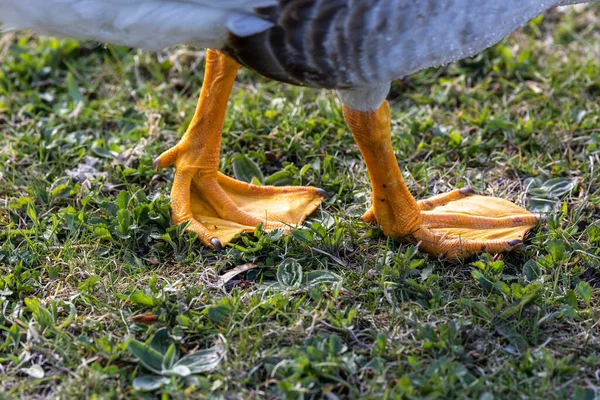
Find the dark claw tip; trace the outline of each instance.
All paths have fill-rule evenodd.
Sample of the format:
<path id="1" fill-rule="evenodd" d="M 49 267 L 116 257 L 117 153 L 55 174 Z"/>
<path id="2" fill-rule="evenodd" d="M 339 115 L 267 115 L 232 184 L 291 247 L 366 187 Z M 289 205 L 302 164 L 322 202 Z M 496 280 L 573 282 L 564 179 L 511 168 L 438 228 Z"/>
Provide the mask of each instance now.
<path id="1" fill-rule="evenodd" d="M 153 163 L 153 169 L 156 171 L 158 171 L 160 167 L 160 157 L 158 158 L 156 158 Z"/>
<path id="2" fill-rule="evenodd" d="M 223 248 L 222 244 L 220 240 L 216 238 L 212 238 L 210 241 L 216 252 L 221 252 Z"/>
<path id="3" fill-rule="evenodd" d="M 325 190 L 317 188 L 316 191 L 318 195 L 324 198 L 327 198 L 329 196 L 327 192 Z"/>
<path id="4" fill-rule="evenodd" d="M 467 187 L 460 189 L 460 193 L 464 195 L 472 195 L 476 194 L 475 190 L 470 187 Z"/>
<path id="5" fill-rule="evenodd" d="M 508 242 L 508 244 L 509 246 L 514 247 L 523 243 L 523 240 L 517 239 L 515 239 Z"/>

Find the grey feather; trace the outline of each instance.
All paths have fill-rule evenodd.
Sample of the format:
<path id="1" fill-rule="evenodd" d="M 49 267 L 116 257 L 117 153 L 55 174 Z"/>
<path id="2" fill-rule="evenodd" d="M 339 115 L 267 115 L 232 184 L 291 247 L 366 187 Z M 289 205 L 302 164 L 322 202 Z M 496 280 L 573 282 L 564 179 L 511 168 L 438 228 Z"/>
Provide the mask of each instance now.
<path id="1" fill-rule="evenodd" d="M 310 86 L 343 89 L 374 86 L 406 76 L 424 68 L 446 64 L 478 53 L 494 44 L 544 11 L 555 6 L 587 2 L 578 0 L 284 0 L 279 0 L 279 5 L 257 10 L 257 14 L 274 22 L 274 27 L 257 35 L 244 39 L 232 36 L 223 50 L 244 64 L 267 76 L 283 81 Z"/>

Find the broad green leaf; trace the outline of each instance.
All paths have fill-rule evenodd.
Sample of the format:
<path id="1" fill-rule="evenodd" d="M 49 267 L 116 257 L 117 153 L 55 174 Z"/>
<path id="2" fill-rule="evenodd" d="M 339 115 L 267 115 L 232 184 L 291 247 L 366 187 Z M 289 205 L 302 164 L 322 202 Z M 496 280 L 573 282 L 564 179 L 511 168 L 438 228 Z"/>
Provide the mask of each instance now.
<path id="1" fill-rule="evenodd" d="M 565 241 L 558 239 L 552 239 L 547 242 L 546 247 L 551 256 L 555 266 L 559 266 L 566 262 L 570 259 L 570 255 L 565 248 Z"/>
<path id="2" fill-rule="evenodd" d="M 475 280 L 477 280 L 482 287 L 487 291 L 491 291 L 493 287 L 493 285 L 491 281 L 483 274 L 478 270 L 472 268 L 471 273 L 471 274 Z"/>
<path id="3" fill-rule="evenodd" d="M 35 209 L 33 205 L 29 205 L 27 209 L 27 213 L 31 220 L 35 223 L 39 222 L 38 221 L 37 216 Z"/>
<path id="4" fill-rule="evenodd" d="M 560 300 L 567 304 L 573 309 L 577 309 L 578 307 L 578 301 L 575 292 L 572 290 L 570 288 Z"/>
<path id="5" fill-rule="evenodd" d="M 225 320 L 229 313 L 229 308 L 223 305 L 217 305 L 209 307 L 208 312 L 209 319 L 216 324 L 221 324 Z"/>
<path id="6" fill-rule="evenodd" d="M 108 239 L 108 240 L 112 239 L 112 236 L 107 228 L 103 227 L 96 227 L 94 230 L 94 234 L 101 239 Z"/>
<path id="7" fill-rule="evenodd" d="M 134 356 L 139 359 L 140 364 L 150 371 L 156 374 L 162 374 L 163 355 L 149 346 L 134 339 L 131 339 L 127 346 L 127 350 Z"/>
<path id="8" fill-rule="evenodd" d="M 528 260 L 523 266 L 523 273 L 528 281 L 531 282 L 537 279 L 541 276 L 541 271 L 539 267 L 537 262 L 534 260 Z"/>
<path id="9" fill-rule="evenodd" d="M 559 202 L 552 200 L 543 199 L 537 198 L 531 198 L 529 201 L 529 208 L 528 206 L 529 212 L 542 214 L 546 213 L 550 213 L 556 210 L 559 206 Z"/>
<path id="10" fill-rule="evenodd" d="M 215 347 L 208 349 L 198 351 L 192 354 L 189 354 L 180 359 L 176 364 L 176 366 L 187 366 L 191 371 L 194 374 L 211 371 L 217 368 L 226 353 L 222 346 L 215 346 Z"/>
<path id="11" fill-rule="evenodd" d="M 117 237 L 118 235 L 122 239 L 128 239 L 131 237 L 130 230 L 130 224 L 131 218 L 130 211 L 126 209 L 119 209 L 117 214 L 117 218 L 119 222 L 119 224 L 116 228 Z"/>
<path id="12" fill-rule="evenodd" d="M 114 158 L 113 152 L 112 154 L 110 150 L 105 149 L 101 147 L 94 147 L 93 146 L 92 151 L 96 156 L 103 158 L 110 159 Z"/>
<path id="13" fill-rule="evenodd" d="M 541 290 L 541 285 L 535 283 L 530 286 L 534 286 L 530 293 L 522 297 L 518 303 L 512 305 L 502 312 L 501 317 L 507 318 L 521 311 L 538 296 Z"/>
<path id="14" fill-rule="evenodd" d="M 100 281 L 100 277 L 96 275 L 94 275 L 82 282 L 78 285 L 78 290 L 80 293 L 84 293 L 90 291 L 96 287 L 96 286 Z"/>
<path id="15" fill-rule="evenodd" d="M 307 284 L 310 286 L 321 284 L 325 284 L 329 285 L 337 283 L 343 279 L 340 276 L 330 271 L 324 270 L 318 270 L 316 271 L 312 271 L 307 274 L 306 279 Z"/>
<path id="16" fill-rule="evenodd" d="M 332 356 L 336 356 L 346 351 L 347 347 L 345 344 L 343 344 L 339 336 L 335 334 L 330 337 L 329 344 L 329 351 Z"/>
<path id="17" fill-rule="evenodd" d="M 297 229 L 292 232 L 292 237 L 301 243 L 310 243 L 314 241 L 314 236 L 312 232 L 308 230 L 304 229 Z"/>
<path id="18" fill-rule="evenodd" d="M 504 319 L 499 319 L 494 320 L 492 324 L 496 332 L 502 336 L 508 339 L 511 344 L 519 351 L 522 352 L 526 350 L 529 346 L 529 342 L 527 341 L 526 337 L 519 333 L 515 327 L 508 321 Z"/>
<path id="19" fill-rule="evenodd" d="M 177 352 L 176 346 L 173 342 L 168 348 L 164 356 L 162 367 L 163 370 L 168 370 L 172 369 L 175 363 Z"/>
<path id="20" fill-rule="evenodd" d="M 584 300 L 588 306 L 590 305 L 592 293 L 593 293 L 593 289 L 590 284 L 584 281 L 580 281 L 577 285 L 575 290 Z"/>
<path id="21" fill-rule="evenodd" d="M 24 197 L 17 200 L 13 201 L 9 204 L 9 209 L 20 209 L 25 206 L 28 205 L 32 205 L 34 204 L 34 200 L 28 197 Z"/>
<path id="22" fill-rule="evenodd" d="M 130 195 L 128 191 L 126 190 L 122 190 L 118 195 L 116 200 L 116 204 L 119 209 L 127 209 L 130 199 Z"/>
<path id="23" fill-rule="evenodd" d="M 265 235 L 266 240 L 267 239 L 273 241 L 280 239 L 284 234 L 286 232 L 282 229 L 275 229 L 270 231 Z"/>
<path id="24" fill-rule="evenodd" d="M 503 294 L 508 295 L 510 294 L 510 290 L 509 286 L 505 283 L 501 281 L 498 281 L 493 284 L 494 289 Z"/>
<path id="25" fill-rule="evenodd" d="M 36 298 L 25 298 L 24 300 L 25 304 L 29 310 L 33 313 L 39 312 L 41 308 L 41 302 Z"/>
<path id="26" fill-rule="evenodd" d="M 158 389 L 164 385 L 168 384 L 170 381 L 170 379 L 162 376 L 150 375 L 146 375 L 135 378 L 133 382 L 133 386 L 134 390 L 139 391 L 153 391 Z"/>
<path id="27" fill-rule="evenodd" d="M 421 280 L 422 282 L 426 281 L 429 276 L 433 273 L 433 266 L 428 266 L 422 270 L 420 274 Z M 424 261 L 422 260 L 413 260 L 413 262 L 416 261 Z"/>
<path id="28" fill-rule="evenodd" d="M 263 184 L 265 180 L 264 177 L 259 167 L 249 158 L 243 154 L 238 154 L 234 157 L 233 166 L 234 174 L 237 179 L 241 181 L 250 183 L 255 176 Z"/>
<path id="29" fill-rule="evenodd" d="M 70 302 L 65 302 L 65 306 L 69 306 L 69 311 L 68 315 L 62 323 L 56 327 L 56 328 L 61 330 L 66 328 L 67 327 L 76 319 L 77 315 L 77 310 L 74 304 Z"/>
<path id="30" fill-rule="evenodd" d="M 167 370 L 162 370 L 162 374 L 166 376 L 173 376 L 186 377 L 192 374 L 190 368 L 184 365 L 176 365 L 172 368 Z"/>
<path id="31" fill-rule="evenodd" d="M 156 305 L 154 298 L 140 291 L 135 291 L 129 296 L 129 300 L 137 304 L 152 307 Z"/>
<path id="32" fill-rule="evenodd" d="M 53 188 L 51 192 L 51 196 L 54 198 L 61 197 L 68 197 L 69 191 L 70 193 L 69 187 L 65 184 L 60 184 Z"/>
<path id="33" fill-rule="evenodd" d="M 278 171 L 265 179 L 264 184 L 271 186 L 285 186 L 293 184 L 294 180 L 293 176 L 287 171 Z"/>
<path id="34" fill-rule="evenodd" d="M 131 236 L 128 232 L 128 230 L 126 230 L 119 226 L 119 227 L 116 228 L 116 233 L 118 237 L 124 240 L 131 238 Z"/>
<path id="35" fill-rule="evenodd" d="M 591 225 L 585 230 L 588 234 L 590 243 L 594 245 L 600 244 L 600 225 Z"/>
<path id="36" fill-rule="evenodd" d="M 48 310 L 48 309 L 41 305 L 41 302 L 36 298 L 25 298 L 24 301 L 26 305 L 31 311 L 35 320 L 40 324 L 43 329 L 50 326 L 54 326 L 55 321 L 53 316 Z"/>
<path id="37" fill-rule="evenodd" d="M 597 399 L 596 393 L 591 389 L 587 389 L 583 387 L 579 386 L 577 386 L 574 393 L 573 400 L 593 400 Z"/>
<path id="38" fill-rule="evenodd" d="M 149 343 L 150 347 L 158 352 L 162 355 L 166 355 L 170 347 L 173 343 L 173 339 L 171 337 L 167 328 L 160 328 L 154 335 Z"/>
<path id="39" fill-rule="evenodd" d="M 527 192 L 535 196 L 551 199 L 558 199 L 569 193 L 575 188 L 576 180 L 568 178 L 555 178 L 544 181 L 539 178 L 534 179 L 529 179 L 524 182 L 527 187 Z"/>
<path id="40" fill-rule="evenodd" d="M 560 205 L 560 199 L 565 195 L 571 192 L 575 187 L 577 182 L 575 179 L 565 178 L 557 178 L 546 180 L 539 178 L 528 178 L 524 183 L 527 189 L 527 192 L 530 198 L 529 202 L 530 204 L 529 208 L 531 212 L 540 213 L 546 213 L 556 211 Z"/>
<path id="41" fill-rule="evenodd" d="M 493 315 L 491 311 L 486 305 L 481 302 L 477 302 L 470 299 L 464 298 L 460 298 L 462 299 L 458 299 L 458 304 L 467 307 L 472 311 L 482 318 L 486 320 L 491 319 Z"/>
<path id="42" fill-rule="evenodd" d="M 456 132 L 449 134 L 448 136 L 450 140 L 450 146 L 455 147 L 459 146 L 460 145 L 462 141 L 462 137 L 460 133 Z"/>
<path id="43" fill-rule="evenodd" d="M 73 101 L 73 102 L 78 103 L 83 102 L 83 97 L 75 80 L 71 72 L 68 72 L 67 77 L 67 86 L 68 92 Z"/>
<path id="44" fill-rule="evenodd" d="M 302 280 L 303 272 L 302 267 L 296 260 L 290 259 L 285 259 L 279 266 L 277 270 L 277 279 L 280 284 L 285 287 L 292 287 L 300 284 Z"/>
<path id="45" fill-rule="evenodd" d="M 310 164 L 306 164 L 308 165 L 303 166 L 300 171 L 300 176 L 304 176 L 312 167 Z"/>

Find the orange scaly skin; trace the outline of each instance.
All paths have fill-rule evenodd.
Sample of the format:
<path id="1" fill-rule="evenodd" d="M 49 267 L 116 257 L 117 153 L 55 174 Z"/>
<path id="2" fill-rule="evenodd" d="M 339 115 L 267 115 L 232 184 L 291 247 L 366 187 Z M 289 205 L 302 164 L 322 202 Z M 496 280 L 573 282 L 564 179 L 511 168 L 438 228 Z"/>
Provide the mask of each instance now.
<path id="1" fill-rule="evenodd" d="M 221 142 L 221 133 L 228 101 L 239 66 L 237 62 L 216 51 L 207 50 L 205 78 L 195 115 L 187 131 L 177 145 L 162 154 L 154 163 L 155 168 L 164 168 L 176 163 L 176 172 L 171 193 L 171 205 L 172 223 L 179 224 L 189 221 L 188 231 L 196 232 L 204 245 L 218 250 L 242 231 L 252 232 L 258 224 L 263 223 L 266 230 L 280 228 L 286 230 L 300 223 L 320 205 L 326 195 L 324 191 L 310 187 L 268 187 L 252 185 L 229 178 L 218 171 Z"/>
<path id="2" fill-rule="evenodd" d="M 417 202 L 409 192 L 397 163 L 392 146 L 390 131 L 390 111 L 388 103 L 384 103 L 377 111 L 367 112 L 356 111 L 344 106 L 344 115 L 365 160 L 370 175 L 373 194 L 373 206 L 363 217 L 364 222 L 378 222 L 386 235 L 402 241 L 418 244 L 421 249 L 435 256 L 454 259 L 463 258 L 475 253 L 485 252 L 496 253 L 510 250 L 522 242 L 524 235 L 539 222 L 537 217 L 526 210 L 504 199 L 476 195 L 471 189 L 456 190 L 421 201 Z"/>

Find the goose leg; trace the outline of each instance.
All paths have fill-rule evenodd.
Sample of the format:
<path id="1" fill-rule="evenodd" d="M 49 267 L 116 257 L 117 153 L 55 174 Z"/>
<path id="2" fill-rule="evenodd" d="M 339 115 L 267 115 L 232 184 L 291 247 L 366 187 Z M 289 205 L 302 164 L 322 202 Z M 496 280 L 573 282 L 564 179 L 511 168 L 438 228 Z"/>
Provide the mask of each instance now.
<path id="1" fill-rule="evenodd" d="M 239 66 L 235 61 L 216 51 L 208 50 L 207 55 L 205 77 L 198 105 L 193 119 L 187 131 L 178 144 L 158 157 L 154 164 L 155 168 L 164 168 L 176 163 L 176 170 L 171 195 L 171 217 L 174 225 L 189 221 L 188 231 L 195 231 L 204 245 L 218 250 L 242 231 L 252 232 L 258 224 L 263 223 L 266 230 L 280 228 L 288 231 L 291 227 L 302 223 L 304 219 L 318 207 L 326 195 L 324 191 L 310 187 L 268 187 L 252 185 L 230 178 L 218 172 L 221 141 L 221 135 L 227 104 Z"/>
<path id="2" fill-rule="evenodd" d="M 476 195 L 471 189 L 456 190 L 418 202 L 410 194 L 404 181 L 392 148 L 390 132 L 390 111 L 388 103 L 384 102 L 377 111 L 355 111 L 344 105 L 344 116 L 365 160 L 370 176 L 373 193 L 373 206 L 363 217 L 364 222 L 378 222 L 387 236 L 418 245 L 424 251 L 443 258 L 463 258 L 475 253 L 484 252 L 497 253 L 510 250 L 522 242 L 525 234 L 538 223 L 536 216 L 524 209 L 504 199 Z"/>

